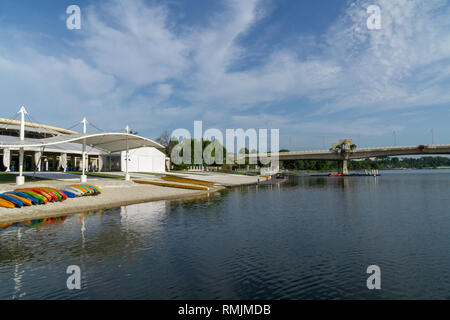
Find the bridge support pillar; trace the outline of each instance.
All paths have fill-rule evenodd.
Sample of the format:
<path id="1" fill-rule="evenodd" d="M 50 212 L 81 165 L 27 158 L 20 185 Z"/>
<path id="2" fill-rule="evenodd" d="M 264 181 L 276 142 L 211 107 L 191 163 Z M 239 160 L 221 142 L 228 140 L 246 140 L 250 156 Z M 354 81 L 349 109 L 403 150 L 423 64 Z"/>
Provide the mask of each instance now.
<path id="1" fill-rule="evenodd" d="M 338 163 L 338 173 L 340 174 L 347 175 L 349 173 L 348 170 L 348 160 L 339 160 Z"/>

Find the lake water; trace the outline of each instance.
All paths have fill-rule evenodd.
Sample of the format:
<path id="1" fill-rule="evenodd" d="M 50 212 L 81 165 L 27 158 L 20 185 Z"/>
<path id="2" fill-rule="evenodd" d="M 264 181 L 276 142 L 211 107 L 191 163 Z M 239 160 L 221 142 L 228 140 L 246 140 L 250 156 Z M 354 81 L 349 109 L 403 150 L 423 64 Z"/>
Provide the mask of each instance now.
<path id="1" fill-rule="evenodd" d="M 297 176 L 281 186 L 245 187 L 223 191 L 207 198 L 187 201 L 164 201 L 130 206 L 116 209 L 32 222 L 0 229 L 0 299 L 450 299 L 450 170 L 381 172 L 381 177 L 358 177 L 338 178 Z M 378 265 L 381 270 L 381 290 L 368 290 L 366 285 L 368 265 Z M 66 269 L 71 264 L 81 268 L 81 290 L 68 290 Z"/>

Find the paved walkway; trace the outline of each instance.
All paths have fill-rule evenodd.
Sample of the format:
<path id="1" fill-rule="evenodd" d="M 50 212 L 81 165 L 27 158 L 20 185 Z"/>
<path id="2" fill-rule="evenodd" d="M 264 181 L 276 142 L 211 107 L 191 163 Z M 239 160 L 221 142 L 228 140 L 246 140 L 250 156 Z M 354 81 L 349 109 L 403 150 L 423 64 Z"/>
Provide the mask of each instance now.
<path id="1" fill-rule="evenodd" d="M 35 174 L 31 172 L 26 172 L 25 171 L 24 176 L 28 176 L 32 177 L 33 175 L 37 178 L 47 179 L 56 180 L 61 180 L 65 181 L 72 180 L 78 180 L 80 179 L 80 175 L 73 174 L 60 172 L 36 172 L 36 174 Z M 96 177 L 88 177 L 88 179 L 93 180 L 99 179 Z"/>

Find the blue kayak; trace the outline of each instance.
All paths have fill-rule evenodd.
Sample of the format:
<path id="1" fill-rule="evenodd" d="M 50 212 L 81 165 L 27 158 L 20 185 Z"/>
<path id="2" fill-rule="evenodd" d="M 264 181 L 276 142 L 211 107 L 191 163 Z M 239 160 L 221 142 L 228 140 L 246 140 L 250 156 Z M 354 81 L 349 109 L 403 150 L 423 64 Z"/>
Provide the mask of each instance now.
<path id="1" fill-rule="evenodd" d="M 18 199 L 4 194 L 0 194 L 0 198 L 1 198 L 10 202 L 14 204 L 16 207 L 21 208 L 24 206 L 23 202 Z"/>
<path id="2" fill-rule="evenodd" d="M 74 198 L 78 197 L 75 193 L 65 190 L 61 190 L 61 192 L 62 192 L 69 198 Z"/>
<path id="3" fill-rule="evenodd" d="M 15 191 L 10 191 L 12 192 L 7 192 L 6 195 L 8 194 L 12 194 L 26 199 L 32 202 L 33 205 L 35 205 L 39 204 L 39 201 L 33 197 L 27 194 L 21 192 Z"/>

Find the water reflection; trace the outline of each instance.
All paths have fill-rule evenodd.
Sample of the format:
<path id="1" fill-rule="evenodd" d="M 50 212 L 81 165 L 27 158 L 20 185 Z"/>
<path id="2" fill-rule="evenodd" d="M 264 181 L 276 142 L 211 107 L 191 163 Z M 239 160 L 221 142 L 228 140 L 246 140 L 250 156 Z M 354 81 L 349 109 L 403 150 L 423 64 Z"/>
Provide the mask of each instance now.
<path id="1" fill-rule="evenodd" d="M 145 203 L 127 206 L 120 208 L 121 223 L 124 229 L 127 234 L 130 230 L 130 229 L 139 231 L 139 229 L 144 227 L 148 231 L 160 225 L 165 216 L 166 212 L 166 201 L 159 201 L 155 202 Z"/>
<path id="2" fill-rule="evenodd" d="M 51 217 L 39 219 L 29 220 L 18 222 L 14 222 L 4 223 L 0 224 L 0 229 L 4 229 L 12 227 L 23 228 L 37 228 L 50 226 L 55 225 L 63 224 L 66 220 L 68 216 L 62 216 L 58 217 Z M 101 215 L 103 211 L 101 210 L 95 210 L 93 211 L 89 211 L 85 213 L 77 215 L 79 217 L 80 221 L 84 221 L 85 218 L 92 216 Z M 20 228 L 19 231 L 20 234 Z"/>
<path id="3" fill-rule="evenodd" d="M 357 187 L 362 185 L 360 184 L 370 185 L 374 185 L 378 184 L 378 177 L 369 176 L 365 177 L 331 177 L 325 176 L 321 177 L 319 176 L 315 176 L 307 177 L 303 176 L 301 179 L 295 180 L 299 182 L 293 185 L 308 188 L 330 188 L 330 187 L 338 189 L 352 188 Z"/>
<path id="4" fill-rule="evenodd" d="M 102 211 L 92 211 L 77 215 L 34 220 L 0 225 L 0 299 L 76 299 L 120 299 L 249 299 L 424 298 L 448 298 L 450 278 L 446 276 L 450 260 L 448 249 L 450 172 L 438 174 L 387 174 L 376 179 L 372 177 L 291 177 L 286 184 L 267 186 L 250 186 L 226 190 L 203 199 L 152 202 Z M 366 266 L 375 263 L 380 264 L 383 274 L 383 292 L 376 295 L 366 289 Z M 82 291 L 70 293 L 65 286 L 67 265 L 79 265 L 82 270 Z"/>

